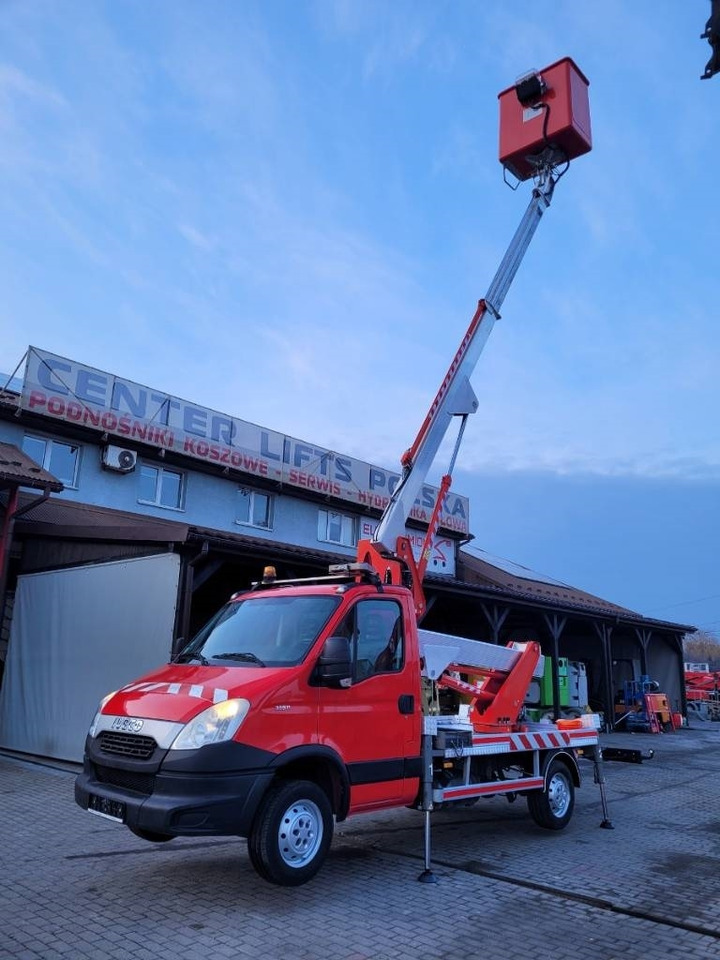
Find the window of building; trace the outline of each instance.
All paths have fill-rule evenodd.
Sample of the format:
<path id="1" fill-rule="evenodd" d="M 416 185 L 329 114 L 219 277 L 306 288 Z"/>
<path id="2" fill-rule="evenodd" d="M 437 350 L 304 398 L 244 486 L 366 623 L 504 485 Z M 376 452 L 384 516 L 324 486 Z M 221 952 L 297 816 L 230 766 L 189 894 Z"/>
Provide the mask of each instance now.
<path id="1" fill-rule="evenodd" d="M 139 482 L 140 486 L 138 498 L 138 502 L 174 509 L 181 509 L 183 505 L 184 477 L 182 473 L 165 468 L 142 464 L 139 473 Z"/>
<path id="2" fill-rule="evenodd" d="M 76 487 L 80 452 L 80 447 L 74 444 L 27 434 L 23 440 L 22 446 L 23 452 L 56 477 L 67 487 Z"/>
<path id="3" fill-rule="evenodd" d="M 236 512 L 236 523 L 269 529 L 272 527 L 273 511 L 273 498 L 269 495 L 260 491 L 240 488 L 238 492 Z"/>
<path id="4" fill-rule="evenodd" d="M 318 516 L 318 539 L 321 541 L 334 543 L 352 547 L 357 544 L 357 533 L 358 523 L 356 517 L 328 510 L 320 510 Z"/>

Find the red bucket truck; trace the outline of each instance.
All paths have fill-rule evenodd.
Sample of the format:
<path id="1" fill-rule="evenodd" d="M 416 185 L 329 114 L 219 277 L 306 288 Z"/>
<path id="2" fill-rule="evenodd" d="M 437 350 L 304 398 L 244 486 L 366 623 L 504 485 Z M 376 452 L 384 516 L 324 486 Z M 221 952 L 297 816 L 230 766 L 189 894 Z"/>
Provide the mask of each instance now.
<path id="1" fill-rule="evenodd" d="M 158 843 L 182 836 L 246 836 L 252 864 L 264 879 L 282 885 L 302 885 L 319 870 L 330 846 L 335 823 L 355 814 L 409 805 L 425 813 L 425 867 L 419 879 L 430 881 L 430 813 L 440 806 L 498 795 L 526 797 L 531 816 L 542 827 L 558 831 L 569 822 L 580 777 L 579 753 L 593 760 L 603 806 L 603 826 L 609 827 L 598 738 L 599 717 L 590 714 L 573 721 L 530 723 L 523 720 L 523 704 L 531 681 L 543 674 L 543 660 L 538 643 L 512 643 L 505 647 L 423 630 L 419 625 L 426 607 L 421 583 L 467 417 L 478 406 L 469 379 L 519 265 L 569 159 L 589 149 L 589 121 L 577 102 L 587 84 L 569 59 L 520 81 L 505 111 L 512 119 L 511 154 L 515 169 L 532 170 L 534 185 L 531 201 L 485 298 L 481 301 L 413 445 L 402 458 L 402 476 L 371 540 L 360 541 L 356 562 L 330 568 L 327 576 L 279 583 L 271 567 L 251 589 L 232 598 L 173 661 L 108 696 L 101 703 L 87 736 L 83 771 L 76 780 L 75 801 L 89 812 L 123 824 L 139 837 Z M 407 518 L 450 425 L 456 416 L 460 421 L 448 474 L 443 479 L 420 559 L 416 564 L 405 531 Z M 568 135 L 551 119 L 582 115 L 584 138 Z M 562 99 L 573 95 L 572 111 Z"/>

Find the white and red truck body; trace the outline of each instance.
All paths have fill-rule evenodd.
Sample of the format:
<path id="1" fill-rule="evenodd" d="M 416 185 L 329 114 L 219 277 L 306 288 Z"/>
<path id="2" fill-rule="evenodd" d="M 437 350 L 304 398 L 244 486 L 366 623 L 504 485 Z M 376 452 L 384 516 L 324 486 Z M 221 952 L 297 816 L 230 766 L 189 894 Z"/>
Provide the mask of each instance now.
<path id="1" fill-rule="evenodd" d="M 332 833 L 332 823 L 358 813 L 408 806 L 426 811 L 495 795 L 527 796 L 531 813 L 540 825 L 559 830 L 572 815 L 573 790 L 580 782 L 578 750 L 599 761 L 597 718 L 532 724 L 522 721 L 523 698 L 532 678 L 542 672 L 542 658 L 535 642 L 503 647 L 417 629 L 413 593 L 406 587 L 383 584 L 376 573 L 351 565 L 318 583 L 264 584 L 233 599 L 197 643 L 179 658 L 119 690 L 104 701 L 88 734 L 83 771 L 76 780 L 76 800 L 85 810 L 124 824 L 146 840 L 160 842 L 179 836 L 248 836 L 255 866 L 270 881 L 286 884 L 305 882 L 320 866 Z M 295 784 L 308 795 L 308 783 L 321 792 L 296 814 L 303 830 L 300 848 L 261 850 L 257 835 L 264 831 L 266 848 L 281 828 L 265 825 L 272 799 L 280 792 L 294 810 L 303 798 L 286 793 Z M 262 625 L 268 605 L 281 610 L 284 623 L 275 618 L 275 636 L 262 641 L 241 631 L 244 622 Z M 281 635 L 297 628 L 308 612 L 315 613 L 316 632 L 290 652 Z M 239 624 L 233 650 L 217 649 L 229 645 L 234 619 Z"/>

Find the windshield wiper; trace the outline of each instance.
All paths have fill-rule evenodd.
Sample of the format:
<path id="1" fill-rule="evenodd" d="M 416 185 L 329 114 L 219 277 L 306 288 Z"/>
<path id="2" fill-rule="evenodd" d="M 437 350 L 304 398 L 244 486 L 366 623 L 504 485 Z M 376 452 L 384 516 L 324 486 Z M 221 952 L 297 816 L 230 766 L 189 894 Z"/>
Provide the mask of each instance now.
<path id="1" fill-rule="evenodd" d="M 251 662 L 263 667 L 267 665 L 252 652 L 228 652 L 224 653 L 212 654 L 213 659 L 225 659 Z"/>
<path id="2" fill-rule="evenodd" d="M 172 662 L 183 663 L 193 660 L 197 660 L 202 666 L 209 666 L 209 660 L 200 653 L 198 652 L 185 652 L 177 655 Z"/>

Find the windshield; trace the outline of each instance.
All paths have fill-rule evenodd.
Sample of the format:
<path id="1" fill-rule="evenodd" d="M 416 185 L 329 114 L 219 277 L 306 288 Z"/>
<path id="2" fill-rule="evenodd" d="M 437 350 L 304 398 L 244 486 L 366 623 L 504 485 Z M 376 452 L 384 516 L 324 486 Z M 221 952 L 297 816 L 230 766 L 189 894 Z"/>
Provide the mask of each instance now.
<path id="1" fill-rule="evenodd" d="M 229 603 L 204 627 L 179 655 L 178 661 L 195 660 L 202 663 L 224 661 L 237 665 L 256 666 L 287 666 L 299 663 L 305 656 L 341 600 L 337 597 L 323 596 L 303 596 L 281 597 L 268 595 Z"/>

